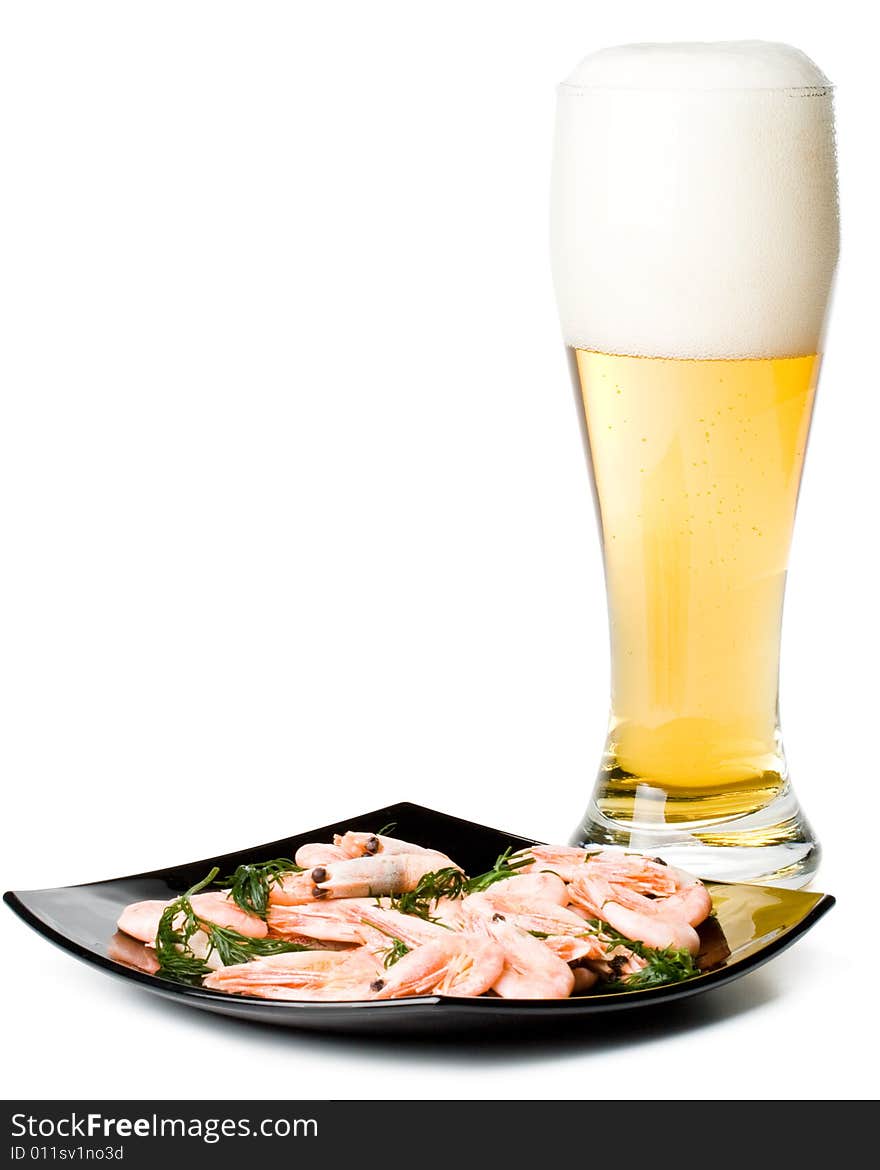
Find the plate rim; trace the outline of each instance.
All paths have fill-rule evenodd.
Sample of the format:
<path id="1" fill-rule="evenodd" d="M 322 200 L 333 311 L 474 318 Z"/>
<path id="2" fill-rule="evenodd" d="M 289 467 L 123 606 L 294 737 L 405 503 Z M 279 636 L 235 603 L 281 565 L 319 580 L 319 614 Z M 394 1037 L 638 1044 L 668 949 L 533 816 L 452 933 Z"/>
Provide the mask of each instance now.
<path id="1" fill-rule="evenodd" d="M 501 997 L 463 997 L 435 995 L 379 1000 L 310 1001 L 279 1001 L 182 984 L 136 969 L 95 951 L 53 927 L 22 900 L 28 894 L 56 893 L 122 881 L 166 876 L 170 870 L 214 864 L 214 858 L 186 862 L 139 873 L 64 886 L 4 891 L 3 900 L 26 925 L 62 950 L 116 978 L 130 981 L 166 998 L 188 1000 L 196 1006 L 213 1007 L 223 1004 L 256 1005 L 282 1014 L 301 1013 L 316 1015 L 364 1009 L 408 1010 L 454 1006 L 457 1010 L 487 1012 L 497 1015 L 522 1012 L 611 1011 L 692 996 L 737 979 L 774 958 L 815 925 L 837 902 L 833 895 L 817 891 L 799 891 L 817 899 L 804 915 L 758 950 L 729 964 L 677 983 L 594 996 L 578 996 L 565 999 L 509 999 Z M 516 833 L 510 833 L 409 801 L 401 801 L 374 811 L 386 813 L 399 809 L 413 809 L 534 844 L 543 843 Z M 237 855 L 261 849 L 278 842 L 268 842 L 232 852 Z M 755 884 L 712 881 L 712 885 L 735 886 Z M 369 812 L 345 820 L 361 819 L 373 815 Z"/>

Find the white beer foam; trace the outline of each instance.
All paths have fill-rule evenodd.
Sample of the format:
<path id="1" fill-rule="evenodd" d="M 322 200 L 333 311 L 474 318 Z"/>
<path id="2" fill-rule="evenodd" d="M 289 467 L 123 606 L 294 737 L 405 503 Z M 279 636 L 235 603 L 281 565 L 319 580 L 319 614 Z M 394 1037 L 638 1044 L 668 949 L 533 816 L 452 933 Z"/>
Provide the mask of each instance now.
<path id="1" fill-rule="evenodd" d="M 790 46 L 758 42 L 722 44 L 633 45 L 604 50 L 585 59 L 559 90 L 551 218 L 553 272 L 566 343 L 608 353 L 689 358 L 785 357 L 818 351 L 838 250 L 837 190 L 831 89 L 823 73 L 805 55 Z"/>
<path id="2" fill-rule="evenodd" d="M 737 42 L 704 42 L 659 44 L 645 43 L 606 48 L 586 57 L 566 80 L 566 84 L 580 86 L 604 86 L 624 88 L 679 88 L 698 89 L 827 87 L 830 83 L 818 66 L 799 49 L 785 44 L 755 41 Z"/>

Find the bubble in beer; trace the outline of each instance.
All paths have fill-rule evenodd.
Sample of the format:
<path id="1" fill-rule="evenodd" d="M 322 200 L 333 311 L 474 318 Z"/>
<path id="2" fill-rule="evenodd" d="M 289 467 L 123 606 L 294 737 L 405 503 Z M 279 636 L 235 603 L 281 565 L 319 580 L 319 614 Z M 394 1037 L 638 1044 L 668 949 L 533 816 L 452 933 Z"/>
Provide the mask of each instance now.
<path id="1" fill-rule="evenodd" d="M 691 358 L 785 357 L 817 353 L 838 250 L 837 190 L 831 85 L 812 60 L 791 46 L 759 42 L 713 44 L 632 45 L 603 50 L 584 59 L 560 88 L 555 149 L 551 231 L 554 278 L 565 340 L 570 346 L 613 354 Z"/>

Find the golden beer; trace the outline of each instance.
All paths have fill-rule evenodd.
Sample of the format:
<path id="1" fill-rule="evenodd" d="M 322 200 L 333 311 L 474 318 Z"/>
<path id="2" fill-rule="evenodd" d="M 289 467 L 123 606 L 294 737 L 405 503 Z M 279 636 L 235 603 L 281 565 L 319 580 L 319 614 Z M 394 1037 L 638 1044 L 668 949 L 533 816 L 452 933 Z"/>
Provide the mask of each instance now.
<path id="1" fill-rule="evenodd" d="M 816 356 L 749 360 L 684 360 L 618 356 L 573 349 L 570 354 L 579 392 L 598 507 L 607 583 L 612 657 L 612 714 L 605 764 L 608 781 L 599 807 L 619 820 L 631 819 L 638 784 L 658 785 L 666 793 L 665 820 L 671 822 L 744 814 L 781 793 L 785 779 L 777 723 L 778 655 L 786 568 L 818 368 Z"/>
<path id="2" fill-rule="evenodd" d="M 788 777 L 778 720 L 779 649 L 787 564 L 838 247 L 836 164 L 831 86 L 815 64 L 791 46 L 753 42 L 621 46 L 591 55 L 559 86 L 551 204 L 551 247 L 554 283 L 594 488 L 605 566 L 611 654 L 611 705 L 607 744 L 589 804 L 573 839 L 647 850 L 706 877 L 799 885 L 811 879 L 819 848 Z"/>

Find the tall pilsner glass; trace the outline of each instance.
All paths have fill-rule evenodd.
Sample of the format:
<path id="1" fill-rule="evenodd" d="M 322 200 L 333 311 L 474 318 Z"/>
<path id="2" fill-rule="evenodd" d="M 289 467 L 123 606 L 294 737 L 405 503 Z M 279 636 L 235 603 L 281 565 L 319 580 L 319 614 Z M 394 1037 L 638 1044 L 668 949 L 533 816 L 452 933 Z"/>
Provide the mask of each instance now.
<path id="1" fill-rule="evenodd" d="M 786 568 L 838 247 L 837 193 L 831 86 L 816 65 L 790 46 L 751 42 L 713 45 L 638 45 L 606 50 L 587 58 L 559 90 L 552 196 L 552 253 L 555 286 L 594 488 L 605 564 L 612 664 L 611 723 L 598 781 L 574 841 L 613 843 L 658 854 L 707 877 L 801 885 L 815 872 L 819 846 L 791 788 L 778 725 L 778 663 Z"/>

